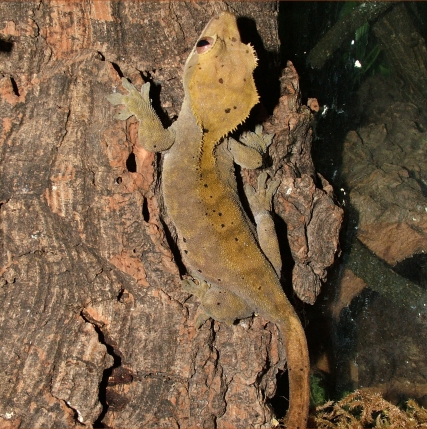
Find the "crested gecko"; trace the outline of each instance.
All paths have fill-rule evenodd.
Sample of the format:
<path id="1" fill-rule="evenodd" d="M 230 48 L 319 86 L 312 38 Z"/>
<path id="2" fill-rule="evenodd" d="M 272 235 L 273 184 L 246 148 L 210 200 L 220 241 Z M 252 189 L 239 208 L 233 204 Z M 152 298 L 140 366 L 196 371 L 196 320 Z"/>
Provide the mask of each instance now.
<path id="1" fill-rule="evenodd" d="M 162 175 L 162 189 L 165 207 L 177 231 L 178 245 L 186 268 L 196 281 L 184 280 L 182 287 L 200 299 L 204 313 L 197 322 L 198 327 L 209 317 L 221 322 L 230 323 L 256 313 L 278 325 L 286 350 L 290 389 L 290 401 L 286 427 L 305 428 L 307 420 L 309 401 L 309 359 L 305 334 L 299 318 L 283 291 L 279 278 L 281 266 L 280 254 L 271 216 L 271 200 L 279 184 L 272 179 L 267 186 L 267 174 L 262 172 L 258 180 L 258 191 L 247 185 L 245 191 L 257 225 L 256 232 L 243 207 L 238 194 L 233 162 L 247 168 L 259 168 L 262 164 L 262 157 L 274 136 L 262 134 L 262 127 L 257 126 L 254 133 L 247 132 L 237 141 L 227 135 L 243 122 L 259 99 L 253 77 L 257 61 L 253 48 L 241 42 L 235 16 L 226 11 L 210 20 L 197 41 L 185 64 L 183 78 L 185 96 L 178 119 L 165 130 L 151 105 L 149 97 L 150 84 L 145 82 L 140 92 L 124 77 L 122 83 L 128 94 L 114 93 L 107 97 L 112 104 L 125 106 L 116 117 L 124 121 L 133 114 L 139 121 L 138 140 L 146 150 L 164 152 Z"/>

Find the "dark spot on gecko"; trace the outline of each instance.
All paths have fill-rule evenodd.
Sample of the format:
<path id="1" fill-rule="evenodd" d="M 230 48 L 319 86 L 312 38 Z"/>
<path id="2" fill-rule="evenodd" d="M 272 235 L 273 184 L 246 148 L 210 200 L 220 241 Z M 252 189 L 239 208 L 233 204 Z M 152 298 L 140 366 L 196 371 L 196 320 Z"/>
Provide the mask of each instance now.
<path id="1" fill-rule="evenodd" d="M 233 109 L 236 110 L 238 108 L 235 106 L 233 106 Z"/>
<path id="2" fill-rule="evenodd" d="M 230 113 L 231 109 L 230 108 L 226 108 L 228 109 L 225 109 L 225 113 L 228 113 L 226 114 Z"/>
<path id="3" fill-rule="evenodd" d="M 197 271 L 200 273 L 202 273 L 202 270 L 198 269 Z"/>
<path id="4" fill-rule="evenodd" d="M 224 228 L 225 226 L 225 224 L 221 224 L 221 227 Z"/>
<path id="5" fill-rule="evenodd" d="M 205 183 L 204 186 L 206 189 L 208 186 L 208 184 Z"/>
<path id="6" fill-rule="evenodd" d="M 209 130 L 207 129 L 203 129 L 203 133 L 209 133 Z"/>
<path id="7" fill-rule="evenodd" d="M 220 213 L 218 213 L 219 216 L 223 216 L 222 215 L 221 211 Z"/>
<path id="8" fill-rule="evenodd" d="M 187 241 L 185 237 L 183 237 L 183 242 L 186 243 Z"/>
<path id="9" fill-rule="evenodd" d="M 223 79 L 221 78 L 218 80 L 220 84 L 223 84 Z"/>
<path id="10" fill-rule="evenodd" d="M 188 254 L 188 251 L 184 249 L 184 253 L 187 254 Z"/>
<path id="11" fill-rule="evenodd" d="M 231 40 L 232 42 L 236 42 L 236 38 L 234 37 L 232 37 Z"/>
<path id="12" fill-rule="evenodd" d="M 246 78 L 244 78 L 243 81 L 246 82 Z"/>
<path id="13" fill-rule="evenodd" d="M 261 286 L 260 287 L 259 285 L 258 290 L 261 290 Z"/>
<path id="14" fill-rule="evenodd" d="M 220 304 L 221 306 L 220 302 L 217 302 L 218 307 Z"/>
<path id="15" fill-rule="evenodd" d="M 116 178 L 115 181 L 116 184 L 121 184 L 122 182 L 122 176 L 121 178 L 120 176 Z"/>
<path id="16" fill-rule="evenodd" d="M 217 211 L 214 209 L 211 211 L 214 213 Z"/>
<path id="17" fill-rule="evenodd" d="M 235 237 L 235 241 L 238 242 L 239 241 L 238 237 Z"/>
<path id="18" fill-rule="evenodd" d="M 213 198 L 212 194 L 211 196 L 210 194 L 210 198 Z"/>
<path id="19" fill-rule="evenodd" d="M 221 282 L 221 279 L 219 278 L 216 280 L 219 282 Z"/>

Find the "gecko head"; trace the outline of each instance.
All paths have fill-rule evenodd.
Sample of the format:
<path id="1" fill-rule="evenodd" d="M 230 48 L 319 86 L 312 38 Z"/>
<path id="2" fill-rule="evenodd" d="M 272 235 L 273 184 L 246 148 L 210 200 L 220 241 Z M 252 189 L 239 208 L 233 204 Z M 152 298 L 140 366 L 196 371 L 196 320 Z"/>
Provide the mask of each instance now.
<path id="1" fill-rule="evenodd" d="M 238 29 L 235 16 L 226 11 L 218 16 L 211 19 L 203 31 L 186 62 L 184 70 L 184 89 L 189 98 L 193 112 L 201 128 L 207 129 L 219 139 L 233 130 L 248 117 L 250 110 L 259 100 L 253 77 L 253 72 L 257 64 L 257 60 L 252 46 L 242 43 Z"/>

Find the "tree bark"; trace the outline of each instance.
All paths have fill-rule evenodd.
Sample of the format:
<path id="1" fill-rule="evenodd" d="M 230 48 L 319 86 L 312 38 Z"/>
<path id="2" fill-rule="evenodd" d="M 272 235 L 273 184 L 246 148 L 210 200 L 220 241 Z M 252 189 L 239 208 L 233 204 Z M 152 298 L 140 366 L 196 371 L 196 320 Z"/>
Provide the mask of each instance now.
<path id="1" fill-rule="evenodd" d="M 251 40 L 255 47 L 264 45 L 258 56 L 276 66 L 267 53 L 278 51 L 276 3 L 171 2 L 65 1 L 31 2 L 0 2 L 0 142 L 1 288 L 0 339 L 2 346 L 0 370 L 0 427 L 262 427 L 269 423 L 273 414 L 264 401 L 275 394 L 277 374 L 285 368 L 286 357 L 275 326 L 257 317 L 231 327 L 209 321 L 199 331 L 193 326 L 198 302 L 181 289 L 179 256 L 162 210 L 158 182 L 160 157 L 137 147 L 137 126 L 133 118 L 126 123 L 114 120 L 114 109 L 104 97 L 118 87 L 122 74 L 139 86 L 147 79 L 154 83 L 153 103 L 167 126 L 178 112 L 183 98 L 181 70 L 189 52 L 208 19 L 223 9 L 249 18 L 241 21 L 243 36 L 250 39 L 256 21 L 258 39 Z M 339 222 L 334 223 L 335 237 L 316 279 L 321 279 L 336 253 Z M 305 168 L 312 190 L 329 202 L 331 211 L 338 214 L 330 193 L 314 188 L 314 169 Z M 309 200 L 307 216 L 299 220 L 303 235 L 310 225 L 318 198 Z M 319 244 L 305 247 L 306 255 L 300 261 L 308 266 Z M 310 145 L 308 112 L 303 113 L 306 126 L 299 133 Z M 289 139 L 289 124 L 282 124 L 290 148 L 298 147 L 298 139 Z M 295 115 L 297 113 L 299 92 L 293 93 Z M 310 301 L 318 295 L 311 283 Z M 300 148 L 294 153 L 308 153 Z"/>

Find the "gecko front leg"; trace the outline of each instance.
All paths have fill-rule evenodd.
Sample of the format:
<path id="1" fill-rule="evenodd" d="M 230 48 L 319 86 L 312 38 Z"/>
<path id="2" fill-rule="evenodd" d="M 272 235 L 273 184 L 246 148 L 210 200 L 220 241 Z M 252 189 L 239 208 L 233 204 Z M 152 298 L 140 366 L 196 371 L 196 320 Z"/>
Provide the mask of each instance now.
<path id="1" fill-rule="evenodd" d="M 172 128 L 165 129 L 153 108 L 149 97 L 150 83 L 148 82 L 142 85 L 140 93 L 126 78 L 122 78 L 122 85 L 128 92 L 127 94 L 115 93 L 108 95 L 107 99 L 111 104 L 116 105 L 123 104 L 125 107 L 114 118 L 124 121 L 133 115 L 139 120 L 138 137 L 139 143 L 147 150 L 152 152 L 163 151 L 169 149 L 175 141 L 175 134 Z"/>
<path id="2" fill-rule="evenodd" d="M 268 146 L 271 144 L 274 134 L 263 134 L 263 129 L 262 125 L 257 125 L 255 128 L 255 132 L 244 132 L 240 137 L 239 142 L 232 138 L 228 138 L 227 146 L 233 157 L 234 162 L 244 168 L 251 169 L 262 167 L 263 157 L 267 151 Z"/>

